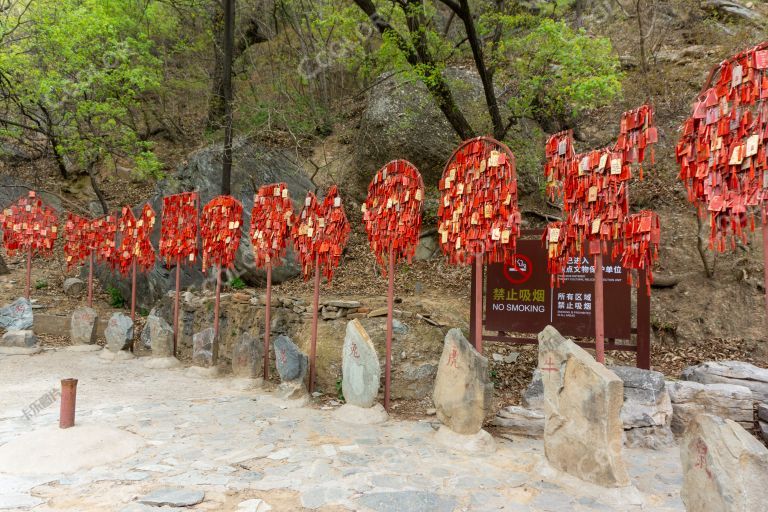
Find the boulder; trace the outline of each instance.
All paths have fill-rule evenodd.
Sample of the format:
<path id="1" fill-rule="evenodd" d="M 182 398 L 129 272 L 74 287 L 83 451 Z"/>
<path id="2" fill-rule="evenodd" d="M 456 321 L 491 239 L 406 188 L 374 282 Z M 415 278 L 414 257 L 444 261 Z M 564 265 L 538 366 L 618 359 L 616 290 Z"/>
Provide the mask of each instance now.
<path id="1" fill-rule="evenodd" d="M 31 330 L 8 330 L 0 339 L 0 344 L 4 347 L 11 347 L 30 348 L 35 347 L 38 343 L 38 339 Z"/>
<path id="2" fill-rule="evenodd" d="M 78 278 L 72 277 L 73 278 L 68 278 L 64 281 L 63 286 L 64 293 L 68 296 L 73 297 L 78 297 L 85 291 L 86 287 L 86 283 L 82 280 Z"/>
<path id="3" fill-rule="evenodd" d="M 307 391 L 304 381 L 309 365 L 308 357 L 303 353 L 299 349 L 288 336 L 278 336 L 274 342 L 274 347 L 276 367 L 279 375 L 281 379 L 281 383 L 278 390 L 278 396 L 285 399 L 296 400 L 304 400 L 307 396 Z"/>
<path id="4" fill-rule="evenodd" d="M 673 413 L 671 401 L 665 385 L 664 375 L 659 372 L 646 370 L 628 366 L 613 366 L 608 368 L 615 373 L 623 381 L 624 395 L 624 400 L 621 411 L 621 417 L 625 434 L 625 445 L 633 447 L 641 447 L 656 449 L 673 444 L 674 440 L 670 428 Z"/>
<path id="5" fill-rule="evenodd" d="M 682 434 L 688 424 L 699 414 L 711 414 L 737 422 L 746 428 L 752 428 L 753 423 L 754 405 L 752 392 L 744 386 L 728 384 L 704 384 L 687 381 L 667 382 L 667 388 L 672 402 L 673 412 L 671 427 L 674 434 Z"/>
<path id="6" fill-rule="evenodd" d="M 539 438 L 543 437 L 544 429 L 545 417 L 543 413 L 539 411 L 526 409 L 527 408 L 516 406 L 508 406 L 499 410 L 495 418 L 491 421 L 491 425 L 501 428 L 505 433 L 530 437 Z"/>
<path id="7" fill-rule="evenodd" d="M 76 308 L 72 315 L 70 323 L 70 336 L 74 345 L 92 345 L 96 343 L 98 317 L 98 313 L 93 309 L 85 306 Z"/>
<path id="8" fill-rule="evenodd" d="M 113 313 L 105 330 L 105 336 L 107 343 L 107 348 L 113 352 L 117 352 L 130 349 L 132 346 L 134 334 L 134 324 L 130 317 L 122 313 Z"/>
<path id="9" fill-rule="evenodd" d="M 147 319 L 147 322 L 144 331 L 148 331 L 148 334 L 153 357 L 173 357 L 174 333 L 172 326 L 167 323 L 164 319 L 158 316 L 150 314 Z"/>
<path id="10" fill-rule="evenodd" d="M 17 299 L 10 304 L 0 309 L 0 326 L 8 330 L 23 330 L 32 328 L 33 324 L 33 314 L 32 305 L 28 299 L 22 297 Z"/>
<path id="11" fill-rule="evenodd" d="M 764 15 L 754 8 L 754 2 L 742 3 L 731 0 L 703 0 L 701 3 L 701 9 L 716 13 L 721 17 L 739 19 L 745 22 L 754 24 L 758 26 L 764 26 L 768 21 Z"/>
<path id="12" fill-rule="evenodd" d="M 234 376 L 242 378 L 255 379 L 263 376 L 263 366 L 264 348 L 258 337 L 254 336 L 249 333 L 243 333 L 237 339 L 234 345 L 231 363 Z"/>
<path id="13" fill-rule="evenodd" d="M 355 319 L 347 323 L 345 339 L 342 357 L 342 368 L 343 372 L 342 389 L 346 403 L 362 408 L 371 408 L 377 400 L 381 376 L 381 368 L 376 350 L 369 336 L 359 321 Z"/>
<path id="14" fill-rule="evenodd" d="M 711 415 L 699 414 L 692 419 L 681 441 L 680 452 L 684 475 L 681 496 L 687 512 L 748 512 L 765 510 L 768 503 L 768 449 L 757 440 L 736 422 Z"/>
<path id="15" fill-rule="evenodd" d="M 395 400 L 404 399 L 425 399 L 431 395 L 445 336 L 444 330 L 420 320 L 409 321 L 407 335 L 394 335 L 392 343 L 393 358 L 391 380 L 391 398 Z M 342 378 L 342 361 L 339 355 L 343 353 L 348 320 L 334 320 L 319 323 L 318 330 L 316 369 L 316 387 L 321 390 L 334 390 L 337 382 Z M 377 354 L 384 354 L 386 350 L 386 317 L 368 318 L 357 318 L 376 348 Z M 311 321 L 305 321 L 299 328 L 293 338 L 302 351 L 309 354 L 311 335 Z M 453 325 L 460 325 L 457 320 Z"/>
<path id="16" fill-rule="evenodd" d="M 684 380 L 698 382 L 704 384 L 714 384 L 718 383 L 744 386 L 751 390 L 756 401 L 768 403 L 768 369 L 758 367 L 749 363 L 738 361 L 723 361 L 719 362 L 708 362 L 686 368 L 680 377 Z"/>
<path id="17" fill-rule="evenodd" d="M 193 335 L 193 346 L 192 361 L 193 365 L 203 367 L 208 367 L 212 365 L 213 359 L 213 345 L 215 336 L 213 327 L 209 327 Z"/>
<path id="18" fill-rule="evenodd" d="M 544 386 L 541 372 L 537 367 L 534 371 L 531 381 L 523 394 L 522 401 L 523 406 L 529 409 L 543 411 L 544 409 Z"/>
<path id="19" fill-rule="evenodd" d="M 562 336 L 552 326 L 547 326 L 539 335 L 539 368 L 543 376 L 545 415 L 544 446 L 546 458 L 555 468 L 594 484 L 606 487 L 627 487 L 630 483 L 622 452 L 622 440 L 623 426 L 621 419 L 621 411 L 623 403 L 623 383 L 618 376 L 594 360 L 586 351 Z"/>
<path id="20" fill-rule="evenodd" d="M 442 355 L 439 362 L 433 395 L 433 400 L 439 421 L 458 434 L 473 435 L 481 430 L 486 416 L 489 412 L 492 404 L 493 388 L 488 372 L 488 360 L 476 351 L 463 335 L 460 329 L 451 329 L 446 336 Z"/>
<path id="21" fill-rule="evenodd" d="M 297 212 L 302 206 L 307 192 L 315 188 L 305 173 L 301 165 L 290 151 L 266 148 L 253 141 L 239 138 L 233 144 L 232 195 L 243 203 L 243 226 L 249 226 L 255 188 L 268 183 L 286 182 Z M 223 151 L 219 143 L 198 150 L 188 155 L 169 178 L 158 182 L 155 193 L 149 202 L 158 214 L 162 211 L 162 197 L 186 191 L 197 191 L 200 196 L 201 207 L 220 193 L 221 166 Z M 137 277 L 137 298 L 139 306 L 149 309 L 170 290 L 175 289 L 175 267 L 168 268 L 159 258 L 151 271 Z M 263 285 L 266 275 L 264 270 L 255 268 L 248 228 L 243 230 L 233 269 L 226 271 L 225 282 L 237 276 L 250 285 Z M 202 274 L 199 258 L 195 265 L 185 265 L 181 272 L 181 286 L 183 290 L 190 287 L 213 289 L 216 281 L 213 273 Z M 96 265 L 95 272 L 103 286 L 112 286 L 118 289 L 127 300 L 131 296 L 131 279 L 113 273 L 105 265 Z M 289 248 L 286 259 L 282 264 L 273 268 L 272 275 L 273 282 L 278 283 L 297 276 L 300 272 L 293 250 Z M 161 223 L 157 222 L 151 237 L 152 244 L 157 246 L 160 236 Z"/>

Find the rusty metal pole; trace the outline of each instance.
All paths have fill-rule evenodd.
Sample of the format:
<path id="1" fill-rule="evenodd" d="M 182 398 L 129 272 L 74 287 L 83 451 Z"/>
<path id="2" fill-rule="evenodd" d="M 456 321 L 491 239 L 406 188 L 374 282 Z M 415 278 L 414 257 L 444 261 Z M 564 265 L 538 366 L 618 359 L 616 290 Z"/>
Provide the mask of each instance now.
<path id="1" fill-rule="evenodd" d="M 389 411 L 391 388 L 391 370 L 392 350 L 393 328 L 394 294 L 394 250 L 390 246 L 389 253 L 388 284 L 387 301 L 386 348 L 385 381 L 385 387 L 384 406 L 387 411 Z"/>
<path id="2" fill-rule="evenodd" d="M 26 283 L 25 296 L 29 301 L 31 290 L 31 268 L 32 250 L 30 246 L 27 253 L 26 274 Z"/>
<path id="3" fill-rule="evenodd" d="M 89 254 L 89 265 L 88 288 L 88 307 L 92 307 L 93 303 L 93 262 L 94 264 L 93 257 L 93 250 L 91 250 Z"/>
<path id="4" fill-rule="evenodd" d="M 265 316 L 264 349 L 263 377 L 265 381 L 269 379 L 269 359 L 270 345 L 271 323 L 271 310 L 272 280 L 272 267 L 271 262 L 268 262 L 266 272 L 266 293 Z"/>
<path id="5" fill-rule="evenodd" d="M 173 356 L 176 357 L 179 334 L 179 316 L 180 302 L 180 278 L 181 258 L 177 255 L 176 268 L 176 273 L 174 309 L 174 322 L 173 329 L 174 333 L 173 340 Z"/>
<path id="6" fill-rule="evenodd" d="M 219 344 L 219 322 L 220 300 L 220 294 L 222 277 L 222 270 L 221 266 L 217 266 L 217 280 L 215 296 L 214 317 L 214 338 L 212 344 L 212 366 L 216 366 L 218 362 Z"/>
<path id="7" fill-rule="evenodd" d="M 605 364 L 605 351 L 604 346 L 605 342 L 604 327 L 604 304 L 603 281 L 603 259 L 602 252 L 599 248 L 599 241 L 597 242 L 598 248 L 594 255 L 595 269 L 594 309 L 595 326 L 596 358 L 599 363 Z M 591 248 L 595 252 L 591 245 Z"/>
<path id="8" fill-rule="evenodd" d="M 320 272 L 319 267 L 319 255 L 316 255 L 315 262 L 314 290 L 313 301 L 313 312 L 312 329 L 310 349 L 310 364 L 309 387 L 309 391 L 311 394 L 314 390 L 314 386 L 316 367 L 316 349 L 318 329 L 319 303 Z"/>
<path id="9" fill-rule="evenodd" d="M 475 281 L 474 286 L 474 315 L 475 319 L 473 336 L 476 350 L 482 355 L 483 351 L 483 342 L 482 338 L 483 326 L 482 308 L 483 300 L 482 294 L 483 288 L 483 253 L 475 254 L 474 266 L 475 268 L 474 277 Z"/>
<path id="10" fill-rule="evenodd" d="M 136 259 L 135 255 L 132 259 L 132 275 L 131 298 L 131 318 L 134 323 L 135 321 L 135 316 L 136 294 Z"/>
<path id="11" fill-rule="evenodd" d="M 76 394 L 78 380 L 73 378 L 61 379 L 61 393 L 60 416 L 60 428 L 64 429 L 69 428 L 74 426 L 75 422 Z"/>

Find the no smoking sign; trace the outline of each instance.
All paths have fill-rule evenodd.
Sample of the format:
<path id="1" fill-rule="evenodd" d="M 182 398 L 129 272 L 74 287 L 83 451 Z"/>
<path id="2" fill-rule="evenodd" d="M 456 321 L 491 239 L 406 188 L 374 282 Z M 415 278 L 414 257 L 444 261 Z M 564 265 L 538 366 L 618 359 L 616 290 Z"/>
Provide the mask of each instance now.
<path id="1" fill-rule="evenodd" d="M 533 264 L 531 260 L 527 255 L 518 253 L 514 255 L 513 262 L 504 265 L 504 276 L 511 284 L 522 284 L 528 281 L 532 275 L 533 271 Z"/>

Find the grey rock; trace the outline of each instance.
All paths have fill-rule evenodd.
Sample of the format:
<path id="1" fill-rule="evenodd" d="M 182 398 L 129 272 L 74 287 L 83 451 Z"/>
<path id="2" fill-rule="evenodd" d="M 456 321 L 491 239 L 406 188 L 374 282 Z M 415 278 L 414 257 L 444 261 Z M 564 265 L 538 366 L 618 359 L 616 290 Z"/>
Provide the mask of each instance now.
<path id="1" fill-rule="evenodd" d="M 368 334 L 359 321 L 355 319 L 347 323 L 345 340 L 342 358 L 342 369 L 343 373 L 342 388 L 345 400 L 349 404 L 363 408 L 368 408 L 374 405 L 378 394 L 381 375 L 381 368 L 376 350 Z"/>
<path id="2" fill-rule="evenodd" d="M 759 26 L 765 24 L 766 20 L 765 16 L 751 7 L 754 7 L 750 4 L 745 5 L 736 1 L 728 0 L 703 0 L 701 3 L 701 9 L 714 12 L 724 17 L 736 18 Z"/>
<path id="3" fill-rule="evenodd" d="M 303 381 L 308 368 L 308 357 L 302 353 L 289 337 L 280 335 L 276 338 L 274 342 L 276 365 L 277 370 L 282 382 L 299 381 Z"/>
<path id="4" fill-rule="evenodd" d="M 544 388 L 541 371 L 537 368 L 534 372 L 530 383 L 523 394 L 522 401 L 523 406 L 529 409 L 544 411 Z"/>
<path id="5" fill-rule="evenodd" d="M 476 351 L 463 335 L 460 329 L 451 329 L 446 336 L 442 355 L 439 363 L 433 396 L 433 400 L 439 420 L 458 434 L 472 435 L 481 430 L 485 417 L 490 410 L 493 393 L 493 385 L 490 381 L 488 371 L 488 360 Z"/>
<path id="6" fill-rule="evenodd" d="M 213 345 L 215 336 L 213 327 L 209 327 L 193 335 L 193 350 L 192 361 L 195 366 L 208 367 L 212 365 L 213 353 Z"/>
<path id="7" fill-rule="evenodd" d="M 397 319 L 393 318 L 392 323 L 393 333 L 397 335 L 404 335 L 408 334 L 409 330 L 408 325 L 404 323 Z"/>
<path id="8" fill-rule="evenodd" d="M 169 357 L 173 356 L 174 332 L 172 326 L 167 323 L 163 318 L 150 314 L 148 318 L 144 331 L 149 331 L 150 345 L 153 357 Z"/>
<path id="9" fill-rule="evenodd" d="M 624 400 L 621 411 L 621 417 L 625 433 L 626 444 L 629 446 L 656 449 L 670 445 L 674 440 L 670 429 L 673 413 L 671 401 L 665 385 L 663 373 L 626 366 L 612 366 L 608 368 L 623 380 L 624 390 Z"/>
<path id="10" fill-rule="evenodd" d="M 200 503 L 204 500 L 205 494 L 203 491 L 193 490 L 178 488 L 161 488 L 150 493 L 139 499 L 140 503 L 151 505 L 157 507 L 167 506 L 180 507 L 189 507 Z"/>
<path id="11" fill-rule="evenodd" d="M 764 403 L 760 403 L 758 407 L 758 415 L 759 419 L 763 421 L 768 422 L 768 404 Z"/>
<path id="12" fill-rule="evenodd" d="M 543 436 L 544 430 L 545 416 L 541 411 L 530 410 L 517 406 L 508 406 L 500 409 L 496 416 L 491 422 L 492 425 L 503 429 L 505 433 L 516 435 L 539 438 Z"/>
<path id="13" fill-rule="evenodd" d="M 254 336 L 249 333 L 243 333 L 236 340 L 233 348 L 232 361 L 232 369 L 233 373 L 236 377 L 247 378 L 257 378 L 263 376 L 263 359 L 264 347 L 259 341 L 258 337 Z"/>
<path id="14" fill-rule="evenodd" d="M 107 347 L 110 351 L 115 352 L 128 349 L 132 346 L 134 334 L 134 324 L 130 317 L 122 313 L 113 313 L 105 330 L 105 336 L 107 343 Z"/>
<path id="15" fill-rule="evenodd" d="M 414 261 L 423 261 L 431 259 L 439 253 L 439 245 L 437 236 L 424 236 L 420 238 L 414 257 Z"/>
<path id="16" fill-rule="evenodd" d="M 760 421 L 758 421 L 758 426 L 760 434 L 765 442 L 768 442 L 768 422 Z"/>
<path id="17" fill-rule="evenodd" d="M 768 369 L 761 368 L 746 362 L 736 361 L 723 361 L 719 362 L 706 362 L 699 365 L 688 367 L 683 371 L 681 376 L 683 380 L 698 382 L 704 384 L 714 384 L 718 383 L 745 386 L 751 390 L 756 401 L 763 402 L 768 402 Z"/>
<path id="18" fill-rule="evenodd" d="M 753 399 L 752 392 L 747 388 L 743 386 L 727 384 L 702 384 L 697 382 L 683 381 L 667 382 L 667 388 L 672 402 L 673 412 L 671 427 L 674 434 L 681 434 L 697 414 L 711 414 L 736 421 L 746 428 L 752 428 L 753 422 Z"/>
<path id="19" fill-rule="evenodd" d="M 622 453 L 623 426 L 620 415 L 623 403 L 623 383 L 618 376 L 597 362 L 583 349 L 563 336 L 551 326 L 547 326 L 539 335 L 539 367 L 543 376 L 545 399 L 545 418 L 544 445 L 546 458 L 555 468 L 594 484 L 606 487 L 626 487 L 631 483 Z"/>
<path id="20" fill-rule="evenodd" d="M 38 343 L 38 339 L 31 330 L 10 330 L 3 334 L 0 343 L 3 347 L 17 347 L 28 348 L 35 347 Z"/>
<path id="21" fill-rule="evenodd" d="M 399 512 L 408 511 L 431 512 L 451 512 L 456 508 L 457 504 L 454 498 L 449 496 L 442 496 L 434 493 L 423 491 L 400 491 L 398 492 L 388 492 L 368 493 L 357 499 L 356 502 L 377 512 Z"/>
<path id="22" fill-rule="evenodd" d="M 253 187 L 282 181 L 287 184 L 296 212 L 302 207 L 307 191 L 314 190 L 314 186 L 308 178 L 301 165 L 290 151 L 265 147 L 248 139 L 238 137 L 233 144 L 232 195 L 243 203 L 243 226 L 249 226 L 254 194 Z M 162 211 L 162 197 L 186 191 L 195 191 L 199 193 L 201 206 L 220 194 L 220 183 L 223 149 L 219 143 L 195 151 L 187 156 L 169 178 L 158 182 L 155 192 L 149 202 L 158 214 Z M 137 298 L 139 306 L 149 309 L 168 291 L 175 288 L 175 267 L 168 268 L 159 258 L 151 271 L 137 277 Z M 266 271 L 255 267 L 248 229 L 243 229 L 232 273 L 237 275 L 249 285 L 260 286 L 265 282 Z M 112 273 L 108 267 L 98 265 L 95 272 L 103 286 L 112 286 L 118 289 L 127 300 L 131 296 L 131 280 Z M 202 274 L 199 258 L 195 265 L 185 265 L 181 271 L 181 285 L 182 289 L 193 286 L 199 289 L 203 284 L 212 282 L 212 273 Z M 274 284 L 299 276 L 300 271 L 293 249 L 289 248 L 285 261 L 273 268 L 272 277 Z M 157 222 L 151 237 L 152 244 L 156 246 L 160 237 L 161 223 Z"/>
<path id="23" fill-rule="evenodd" d="M 98 314 L 94 309 L 87 307 L 79 307 L 73 311 L 70 323 L 70 336 L 74 345 L 91 345 L 96 343 L 97 324 L 98 320 Z"/>
<path id="24" fill-rule="evenodd" d="M 687 512 L 743 512 L 765 510 L 768 503 L 768 449 L 738 424 L 715 416 L 702 414 L 695 417 L 686 429 L 680 448 L 684 477 L 681 495 Z"/>
<path id="25" fill-rule="evenodd" d="M 428 396 L 433 388 L 434 379 L 437 374 L 437 365 L 431 363 L 415 364 L 406 362 L 400 366 L 402 372 L 402 376 L 398 386 L 400 396 L 404 398 L 422 399 Z"/>
<path id="26" fill-rule="evenodd" d="M 361 303 L 359 301 L 349 300 L 329 300 L 324 305 L 338 308 L 349 309 L 355 309 L 361 307 Z"/>
<path id="27" fill-rule="evenodd" d="M 23 330 L 32 328 L 33 324 L 33 314 L 32 305 L 28 299 L 22 297 L 17 299 L 10 304 L 0 309 L 0 326 L 8 330 Z"/>
<path id="28" fill-rule="evenodd" d="M 66 279 L 63 284 L 63 288 L 64 292 L 67 296 L 74 297 L 78 297 L 85 291 L 86 287 L 86 283 L 78 278 L 72 277 Z"/>

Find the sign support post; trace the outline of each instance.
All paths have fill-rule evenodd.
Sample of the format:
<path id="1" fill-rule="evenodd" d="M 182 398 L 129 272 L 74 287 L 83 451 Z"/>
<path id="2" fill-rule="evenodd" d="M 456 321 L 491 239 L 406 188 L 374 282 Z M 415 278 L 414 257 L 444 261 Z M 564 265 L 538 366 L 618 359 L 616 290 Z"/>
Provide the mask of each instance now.
<path id="1" fill-rule="evenodd" d="M 265 381 L 269 379 L 269 355 L 270 345 L 271 323 L 271 307 L 272 285 L 272 264 L 269 262 L 266 269 L 266 293 L 265 316 L 264 349 L 263 376 Z"/>
<path id="2" fill-rule="evenodd" d="M 316 364 L 316 348 L 318 331 L 319 301 L 320 275 L 319 254 L 315 254 L 315 261 L 314 289 L 313 296 L 313 309 L 312 330 L 310 352 L 309 390 L 310 394 L 314 391 Z"/>
<path id="3" fill-rule="evenodd" d="M 176 266 L 175 285 L 174 315 L 174 323 L 173 328 L 174 332 L 173 343 L 173 356 L 176 357 L 177 347 L 179 335 L 179 325 L 180 293 L 180 280 L 181 276 L 180 274 L 181 262 L 180 257 L 177 256 Z"/>
<path id="4" fill-rule="evenodd" d="M 393 334 L 394 274 L 394 250 L 390 245 L 389 254 L 388 283 L 387 300 L 387 315 L 386 338 L 386 353 L 385 376 L 385 385 L 384 408 L 389 411 L 391 376 L 392 342 Z"/>
<path id="5" fill-rule="evenodd" d="M 474 295 L 473 300 L 474 314 L 476 319 L 473 326 L 474 330 L 473 335 L 475 348 L 482 356 L 483 350 L 483 341 L 482 337 L 483 329 L 482 314 L 483 299 L 482 295 L 483 287 L 483 253 L 477 253 L 474 258 L 474 263 L 472 276 L 474 284 Z"/>
<path id="6" fill-rule="evenodd" d="M 594 254 L 595 270 L 594 293 L 595 343 L 596 341 L 596 359 L 600 364 L 605 364 L 605 342 L 604 303 L 603 272 L 603 257 L 599 241 L 594 241 L 590 243 L 590 252 Z"/>

